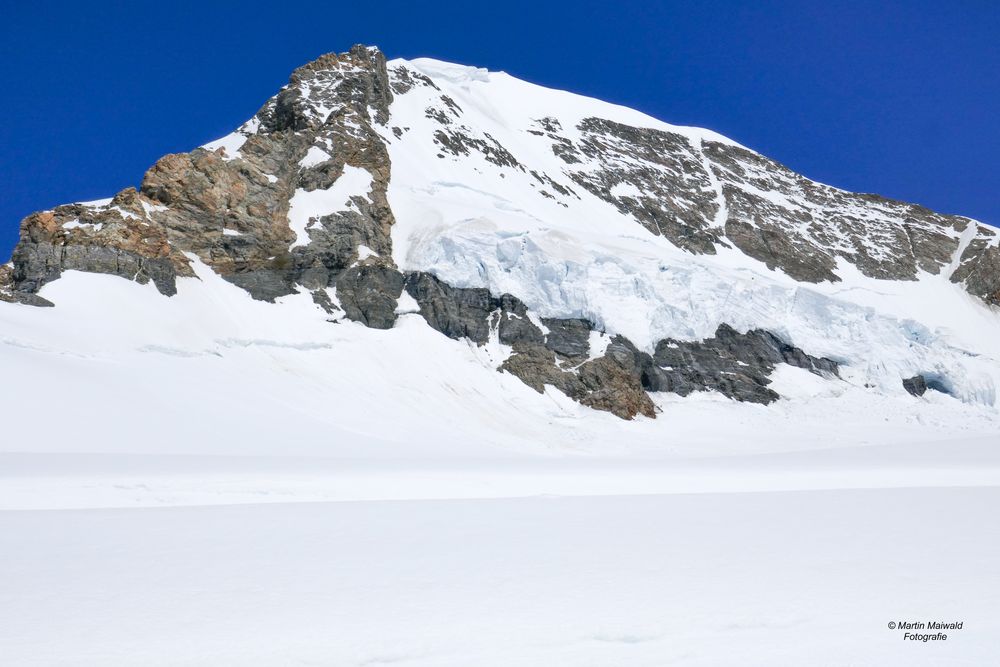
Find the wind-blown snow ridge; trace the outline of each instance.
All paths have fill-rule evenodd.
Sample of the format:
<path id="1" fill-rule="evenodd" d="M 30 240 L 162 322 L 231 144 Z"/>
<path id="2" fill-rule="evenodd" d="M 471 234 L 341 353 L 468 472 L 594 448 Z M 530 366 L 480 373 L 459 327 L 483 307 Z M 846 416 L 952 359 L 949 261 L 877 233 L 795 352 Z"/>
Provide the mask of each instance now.
<path id="1" fill-rule="evenodd" d="M 484 68 L 456 64 L 430 58 L 417 58 L 408 60 L 402 59 L 389 60 L 388 66 L 409 66 L 427 76 L 436 83 L 447 88 L 460 87 L 472 93 L 478 83 L 507 87 L 514 86 L 524 89 L 528 87 L 548 96 L 547 102 L 559 101 L 549 107 L 550 115 L 560 116 L 560 111 L 573 110 L 570 116 L 579 115 L 579 121 L 589 115 L 615 118 L 639 126 L 681 133 L 688 137 L 720 142 L 740 146 L 737 142 L 711 130 L 696 127 L 674 125 L 630 108 L 565 91 L 529 83 L 503 72 L 492 72 Z M 509 103 L 516 105 L 518 100 L 512 99 Z"/>

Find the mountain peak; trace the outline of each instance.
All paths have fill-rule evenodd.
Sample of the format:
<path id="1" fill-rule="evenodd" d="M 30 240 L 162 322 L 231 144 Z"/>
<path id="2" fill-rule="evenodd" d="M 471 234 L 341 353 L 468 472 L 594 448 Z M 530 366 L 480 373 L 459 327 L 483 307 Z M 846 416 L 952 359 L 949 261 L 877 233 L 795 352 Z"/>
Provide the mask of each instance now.
<path id="1" fill-rule="evenodd" d="M 385 56 L 377 46 L 368 46 L 361 44 L 356 44 L 347 51 L 339 53 L 333 52 L 324 54 L 294 70 L 291 76 L 292 81 L 302 77 L 308 72 L 317 72 L 355 68 L 374 70 L 384 66 Z"/>
<path id="2" fill-rule="evenodd" d="M 941 334 L 957 317 L 997 324 L 988 304 L 1000 304 L 1000 254 L 996 232 L 964 217 L 937 214 L 923 207 L 827 187 L 707 130 L 672 126 L 629 109 L 432 59 L 388 62 L 378 48 L 358 45 L 345 53 L 324 55 L 292 72 L 289 82 L 236 132 L 188 153 L 165 156 L 148 170 L 138 191 L 129 188 L 110 201 L 62 206 L 27 217 L 10 267 L 0 271 L 0 298 L 25 304 L 48 305 L 46 286 L 70 270 L 111 274 L 155 287 L 169 297 L 206 267 L 255 299 L 275 304 L 274 317 L 282 318 L 281 302 L 306 294 L 324 318 L 392 330 L 402 318 L 417 316 L 438 332 L 488 350 L 489 363 L 542 393 L 550 386 L 581 403 L 625 418 L 656 415 L 654 394 L 713 390 L 736 400 L 771 403 L 781 395 L 767 386 L 777 365 L 793 366 L 835 383 L 864 367 L 864 383 L 894 393 L 908 386 L 935 386 L 969 402 L 994 403 L 997 374 L 969 366 L 962 349 L 993 349 L 975 331 Z M 904 308 L 884 295 L 907 294 Z M 930 307 L 932 293 L 949 304 Z M 963 289 L 982 301 L 963 301 Z"/>

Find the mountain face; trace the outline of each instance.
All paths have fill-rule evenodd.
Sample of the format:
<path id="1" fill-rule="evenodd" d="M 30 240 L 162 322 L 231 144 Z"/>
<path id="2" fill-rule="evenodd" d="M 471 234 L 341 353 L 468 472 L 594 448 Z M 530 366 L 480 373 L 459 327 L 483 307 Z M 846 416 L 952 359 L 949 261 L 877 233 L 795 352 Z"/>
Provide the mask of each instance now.
<path id="1" fill-rule="evenodd" d="M 398 328 L 401 318 L 420 317 L 436 332 L 486 351 L 487 364 L 543 394 L 550 386 L 583 405 L 625 418 L 657 416 L 659 395 L 713 391 L 740 402 L 769 404 L 783 397 L 771 384 L 775 370 L 785 364 L 832 386 L 912 399 L 934 389 L 955 403 L 995 408 L 1000 336 L 1000 239 L 994 230 L 965 217 L 938 214 L 922 207 L 822 185 L 708 130 L 671 126 L 635 111 L 532 85 L 498 73 L 423 59 L 387 61 L 378 49 L 356 46 L 346 53 L 323 56 L 293 72 L 288 84 L 233 134 L 188 153 L 164 156 L 147 171 L 138 190 L 130 187 L 106 201 L 65 205 L 26 217 L 11 262 L 0 269 L 0 297 L 8 310 L 64 305 L 48 296 L 50 285 L 76 272 L 107 274 L 155 287 L 164 300 L 175 299 L 181 282 L 205 280 L 205 268 L 274 310 L 267 317 L 283 318 L 285 301 L 307 295 L 327 324 L 354 322 L 379 331 Z"/>

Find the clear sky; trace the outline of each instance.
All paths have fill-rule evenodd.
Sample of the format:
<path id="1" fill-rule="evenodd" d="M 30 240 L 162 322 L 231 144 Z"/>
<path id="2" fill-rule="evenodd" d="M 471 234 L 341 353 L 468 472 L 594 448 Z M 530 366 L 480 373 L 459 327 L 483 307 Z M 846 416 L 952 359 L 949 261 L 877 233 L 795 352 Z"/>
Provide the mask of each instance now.
<path id="1" fill-rule="evenodd" d="M 0 27 L 0 253 L 5 259 L 16 241 L 18 221 L 30 212 L 67 202 L 101 198 L 140 182 L 144 170 L 164 153 L 185 151 L 232 131 L 286 82 L 291 69 L 325 52 L 345 50 L 355 43 L 378 44 L 390 58 L 426 56 L 508 72 L 530 81 L 631 106 L 672 123 L 710 127 L 814 179 L 851 190 L 874 192 L 1000 225 L 1000 5 L 997 1 L 903 2 L 589 2 L 401 2 L 354 0 L 350 2 L 191 2 L 73 3 L 5 0 Z"/>

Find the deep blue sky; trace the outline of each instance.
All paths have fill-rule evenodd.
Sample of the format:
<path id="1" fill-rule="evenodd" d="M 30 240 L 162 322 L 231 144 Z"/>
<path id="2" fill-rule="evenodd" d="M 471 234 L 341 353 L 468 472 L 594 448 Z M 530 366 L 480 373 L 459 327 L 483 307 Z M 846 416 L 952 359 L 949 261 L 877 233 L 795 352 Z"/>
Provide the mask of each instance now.
<path id="1" fill-rule="evenodd" d="M 262 2 L 50 3 L 6 0 L 0 27 L 0 255 L 6 258 L 16 239 L 18 221 L 29 212 L 66 202 L 99 198 L 140 182 L 143 171 L 164 153 L 187 150 L 232 131 L 284 83 L 293 68 L 327 51 L 342 51 L 359 42 L 380 45 L 390 58 L 427 56 L 504 71 L 528 80 L 629 105 L 673 123 L 710 127 L 817 180 L 853 190 L 875 192 L 1000 224 L 1000 2 L 905 2 L 551 2 L 509 0 L 472 7 L 456 2 Z"/>

